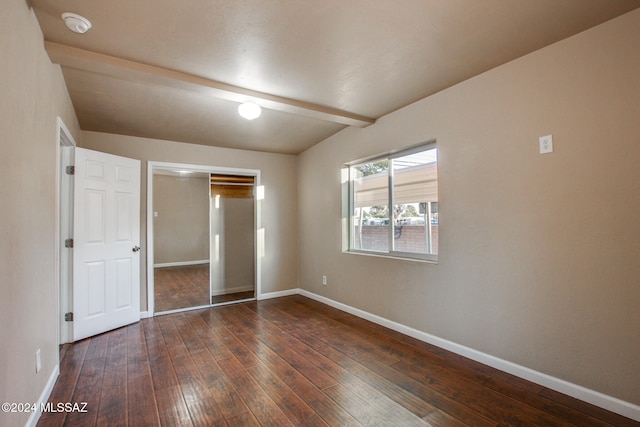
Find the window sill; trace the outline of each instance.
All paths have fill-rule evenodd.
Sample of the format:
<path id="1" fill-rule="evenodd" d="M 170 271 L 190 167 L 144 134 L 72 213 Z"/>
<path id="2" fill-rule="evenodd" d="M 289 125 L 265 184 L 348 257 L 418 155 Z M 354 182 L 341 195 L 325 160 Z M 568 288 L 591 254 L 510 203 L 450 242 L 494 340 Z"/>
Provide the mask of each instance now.
<path id="1" fill-rule="evenodd" d="M 405 261 L 410 261 L 438 265 L 438 259 L 420 258 L 408 256 L 393 255 L 381 253 L 370 252 L 366 251 L 348 250 L 343 250 L 343 254 L 366 256 L 380 258 L 384 258 Z"/>

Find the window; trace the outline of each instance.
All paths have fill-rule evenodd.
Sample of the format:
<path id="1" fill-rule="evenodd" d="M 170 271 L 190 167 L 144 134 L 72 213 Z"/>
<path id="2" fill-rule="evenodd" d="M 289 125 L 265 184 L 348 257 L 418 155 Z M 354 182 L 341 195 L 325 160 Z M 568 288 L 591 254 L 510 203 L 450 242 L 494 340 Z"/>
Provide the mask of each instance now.
<path id="1" fill-rule="evenodd" d="M 344 170 L 348 175 L 348 246 L 349 251 L 437 261 L 438 250 L 438 196 L 437 173 L 437 149 L 434 142 L 433 143 L 364 161 L 347 165 Z"/>

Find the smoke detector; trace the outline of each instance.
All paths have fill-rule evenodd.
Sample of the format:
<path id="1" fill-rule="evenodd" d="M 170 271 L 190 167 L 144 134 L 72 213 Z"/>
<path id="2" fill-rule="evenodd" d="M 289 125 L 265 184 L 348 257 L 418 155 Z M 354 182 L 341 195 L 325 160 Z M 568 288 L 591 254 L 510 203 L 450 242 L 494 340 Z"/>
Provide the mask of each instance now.
<path id="1" fill-rule="evenodd" d="M 63 13 L 62 18 L 69 29 L 74 32 L 79 34 L 83 34 L 87 32 L 92 26 L 91 22 L 87 19 L 79 15 L 72 13 Z"/>

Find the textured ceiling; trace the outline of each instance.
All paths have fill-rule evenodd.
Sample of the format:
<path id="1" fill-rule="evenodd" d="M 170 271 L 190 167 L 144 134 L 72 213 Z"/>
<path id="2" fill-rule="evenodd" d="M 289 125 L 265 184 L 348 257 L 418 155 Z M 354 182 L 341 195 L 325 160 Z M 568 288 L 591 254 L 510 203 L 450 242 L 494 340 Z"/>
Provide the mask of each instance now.
<path id="1" fill-rule="evenodd" d="M 31 0 L 53 62 L 60 63 L 82 129 L 225 147 L 284 153 L 298 153 L 349 125 L 364 126 L 382 116 L 471 77 L 639 7 L 640 0 L 243 0 L 134 0 L 88 1 L 62 0 Z M 94 27 L 84 35 L 74 34 L 65 27 L 60 15 L 70 11 L 88 17 Z M 250 122 L 240 118 L 235 110 L 242 99 L 253 99 L 264 107 L 262 117 Z"/>

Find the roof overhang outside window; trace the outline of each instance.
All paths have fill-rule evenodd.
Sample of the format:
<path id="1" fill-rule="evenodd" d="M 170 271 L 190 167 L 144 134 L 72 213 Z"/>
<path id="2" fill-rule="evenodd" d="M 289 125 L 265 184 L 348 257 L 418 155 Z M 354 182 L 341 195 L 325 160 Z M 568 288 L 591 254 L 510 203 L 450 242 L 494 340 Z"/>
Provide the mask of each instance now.
<path id="1" fill-rule="evenodd" d="M 394 171 L 394 203 L 399 204 L 434 202 L 438 201 L 437 174 L 437 162 L 405 168 Z M 388 185 L 389 181 L 387 173 L 380 173 L 359 178 L 354 181 L 354 207 L 383 206 L 387 205 L 389 198 Z"/>

